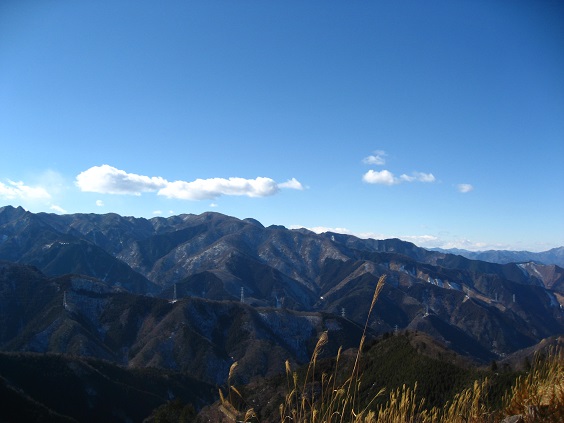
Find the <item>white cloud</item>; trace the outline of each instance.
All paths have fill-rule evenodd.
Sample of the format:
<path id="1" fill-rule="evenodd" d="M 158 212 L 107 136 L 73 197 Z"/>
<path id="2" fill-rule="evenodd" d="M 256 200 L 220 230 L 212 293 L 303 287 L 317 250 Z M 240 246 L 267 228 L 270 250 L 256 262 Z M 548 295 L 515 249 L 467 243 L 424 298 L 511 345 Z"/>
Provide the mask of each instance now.
<path id="1" fill-rule="evenodd" d="M 435 182 L 436 179 L 432 173 L 430 173 L 414 172 L 413 176 L 414 175 L 417 181 L 426 183 L 430 183 Z"/>
<path id="2" fill-rule="evenodd" d="M 388 234 L 372 232 L 357 232 L 346 228 L 338 227 L 327 227 L 323 226 L 309 227 L 298 225 L 290 225 L 289 229 L 298 229 L 303 228 L 319 234 L 330 232 L 354 236 L 363 239 L 385 240 L 395 238 L 410 242 L 420 247 L 427 249 L 432 249 L 436 248 L 445 249 L 462 249 L 470 251 L 505 250 L 512 250 L 517 251 L 525 249 L 529 251 L 545 251 L 551 247 L 551 245 L 544 245 L 537 248 L 524 247 L 519 245 L 514 245 L 502 243 L 495 243 L 471 240 L 451 235 L 447 232 L 441 232 L 436 235 L 427 234 L 419 235 L 408 235 Z"/>
<path id="3" fill-rule="evenodd" d="M 163 212 L 160 210 L 156 210 L 151 213 L 154 215 L 158 215 L 156 216 L 161 215 L 162 215 Z"/>
<path id="4" fill-rule="evenodd" d="M 178 181 L 168 183 L 166 186 L 158 191 L 158 195 L 166 196 L 168 198 L 193 200 L 212 199 L 216 198 L 222 195 L 230 195 L 239 196 L 243 195 L 251 197 L 263 197 L 272 195 L 278 192 L 279 188 L 275 181 L 269 178 L 259 177 L 255 179 L 233 178 L 228 179 L 220 178 L 202 179 L 198 179 L 192 182 Z"/>
<path id="5" fill-rule="evenodd" d="M 379 171 L 369 170 L 363 176 L 363 181 L 367 183 L 374 184 L 394 185 L 400 182 L 390 171 L 386 170 Z"/>
<path id="6" fill-rule="evenodd" d="M 105 206 L 104 205 L 104 202 L 102 200 L 98 200 L 95 202 L 96 206 L 101 207 Z"/>
<path id="7" fill-rule="evenodd" d="M 304 189 L 303 185 L 297 180 L 294 178 L 291 179 L 283 183 L 278 184 L 279 189 L 280 188 L 284 188 L 291 189 L 302 190 Z"/>
<path id="8" fill-rule="evenodd" d="M 0 197 L 10 200 L 16 199 L 27 200 L 41 200 L 50 199 L 51 195 L 47 191 L 45 188 L 37 186 L 33 187 L 25 185 L 22 181 L 13 181 L 9 180 L 7 185 L 1 182 L 0 183 Z"/>
<path id="9" fill-rule="evenodd" d="M 180 181 L 170 182 L 161 177 L 151 177 L 129 173 L 108 165 L 92 167 L 81 173 L 76 178 L 76 184 L 82 191 L 106 194 L 117 194 L 140 195 L 144 192 L 155 192 L 159 195 L 169 198 L 193 200 L 214 199 L 222 195 L 257 197 L 263 197 L 276 194 L 280 188 L 303 189 L 303 185 L 294 178 L 278 185 L 272 178 L 260 177 L 249 179 L 234 177 L 226 179 L 222 178 L 198 179 L 192 182 Z"/>
<path id="10" fill-rule="evenodd" d="M 303 228 L 316 233 L 319 234 L 330 232 L 347 235 L 351 235 L 363 239 L 386 239 L 391 237 L 385 235 L 372 232 L 355 232 L 347 228 L 339 227 L 329 227 L 321 226 L 311 227 L 307 227 L 300 225 L 292 225 L 288 227 L 291 229 L 298 229 Z"/>
<path id="11" fill-rule="evenodd" d="M 463 249 L 471 251 L 503 250 L 512 250 L 516 249 L 508 244 L 479 242 L 473 241 L 466 239 L 454 239 L 449 241 L 444 241 L 440 246 L 440 248 L 447 249 L 451 249 L 455 248 L 459 249 Z"/>
<path id="12" fill-rule="evenodd" d="M 487 247 L 486 243 L 475 242 L 465 239 L 458 239 L 454 240 L 446 241 L 441 244 L 439 248 L 448 249 L 463 249 L 477 251 L 482 250 Z"/>
<path id="13" fill-rule="evenodd" d="M 62 214 L 66 214 L 67 212 L 66 210 L 61 207 L 57 205 L 52 205 L 51 204 L 50 209 L 58 213 Z"/>
<path id="14" fill-rule="evenodd" d="M 413 172 L 411 176 L 410 175 L 402 174 L 399 179 L 402 181 L 409 182 L 415 182 L 415 181 L 428 183 L 433 182 L 436 180 L 433 174 L 431 173 Z"/>
<path id="15" fill-rule="evenodd" d="M 431 235 L 427 235 L 399 236 L 398 238 L 411 242 L 421 247 L 429 249 L 435 248 L 448 249 L 462 249 L 470 251 L 501 250 L 510 250 L 515 248 L 507 244 L 482 242 L 451 236 L 447 232 L 437 236 Z"/>
<path id="16" fill-rule="evenodd" d="M 308 228 L 303 226 L 295 225 L 294 225 L 289 228 L 294 229 L 304 228 L 316 233 L 319 234 L 327 232 L 331 232 L 335 233 L 351 235 L 354 234 L 349 229 L 345 228 L 334 227 L 334 228 L 330 227 L 326 227 L 320 226 Z"/>
<path id="17" fill-rule="evenodd" d="M 218 207 L 218 204 L 216 203 L 211 203 L 209 206 L 209 207 L 214 208 Z"/>
<path id="18" fill-rule="evenodd" d="M 452 237 L 447 234 L 431 235 L 427 234 L 421 235 L 394 235 L 371 232 L 356 232 L 346 228 L 318 226 L 314 227 L 307 227 L 299 225 L 291 225 L 289 229 L 298 229 L 303 228 L 319 234 L 331 232 L 347 235 L 351 235 L 363 239 L 369 239 L 382 240 L 396 238 L 410 242 L 420 247 L 428 249 L 436 248 L 447 249 L 462 249 L 470 251 L 503 250 L 517 250 L 517 248 L 508 244 L 492 243 L 472 241 L 467 239 Z M 544 251 L 542 248 L 538 251 Z"/>
<path id="19" fill-rule="evenodd" d="M 416 177 L 407 175 L 406 174 L 402 174 L 399 178 L 400 181 L 408 182 L 412 182 L 416 180 Z"/>
<path id="20" fill-rule="evenodd" d="M 425 248 L 432 248 L 442 241 L 437 236 L 429 235 L 407 235 L 405 236 L 399 236 L 398 238 L 412 243 Z"/>
<path id="21" fill-rule="evenodd" d="M 128 173 L 124 171 L 108 165 L 92 167 L 76 176 L 76 184 L 82 191 L 89 192 L 94 192 L 104 194 L 120 194 L 139 195 L 143 192 L 153 192 L 166 186 L 168 182 L 164 179 L 160 177 L 151 177 Z"/>
<path id="22" fill-rule="evenodd" d="M 378 171 L 370 170 L 363 175 L 363 181 L 367 183 L 376 184 L 393 185 L 405 182 L 421 182 L 428 183 L 435 182 L 436 179 L 432 173 L 413 172 L 412 175 L 403 174 L 399 177 L 397 177 L 391 172 L 387 170 Z"/>
<path id="23" fill-rule="evenodd" d="M 311 231 L 319 234 L 328 232 L 332 232 L 341 234 L 350 235 L 363 239 L 374 239 L 379 240 L 397 238 L 414 243 L 419 246 L 429 246 L 429 248 L 441 242 L 440 238 L 432 235 L 395 236 L 372 232 L 355 232 L 345 228 L 316 226 L 318 227 L 305 228 Z M 293 229 L 301 228 L 303 226 L 292 226 Z"/>
<path id="24" fill-rule="evenodd" d="M 467 193 L 473 190 L 475 188 L 470 184 L 458 184 L 457 186 L 457 190 L 461 193 Z"/>
<path id="25" fill-rule="evenodd" d="M 366 157 L 362 160 L 363 163 L 371 165 L 383 165 L 386 163 L 385 158 L 388 155 L 382 150 L 377 150 L 373 152 L 373 155 L 370 155 Z"/>

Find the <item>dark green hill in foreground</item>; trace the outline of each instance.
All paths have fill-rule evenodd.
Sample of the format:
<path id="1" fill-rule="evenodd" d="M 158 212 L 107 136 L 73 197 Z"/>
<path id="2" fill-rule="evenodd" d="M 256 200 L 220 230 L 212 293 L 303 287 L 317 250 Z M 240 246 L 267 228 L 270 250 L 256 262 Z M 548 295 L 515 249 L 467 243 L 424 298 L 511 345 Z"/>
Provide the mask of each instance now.
<path id="1" fill-rule="evenodd" d="M 425 398 L 425 408 L 441 407 L 464 389 L 472 386 L 475 381 L 488 377 L 491 381 L 488 398 L 492 405 L 499 404 L 502 396 L 520 373 L 507 366 L 492 371 L 491 366 L 480 368 L 438 343 L 426 334 L 413 332 L 401 332 L 396 334 L 388 334 L 364 347 L 361 357 L 359 374 L 360 386 L 358 398 L 360 411 L 370 403 L 370 409 L 375 409 L 387 401 L 389 393 L 404 385 L 412 387 L 416 385 L 417 399 Z M 241 411 L 253 407 L 261 422 L 280 422 L 279 405 L 283 404 L 293 382 L 288 380 L 285 374 L 273 378 L 257 379 L 247 385 L 236 388 L 241 392 L 243 400 L 235 398 L 234 402 Z M 335 358 L 317 361 L 315 372 L 315 382 L 308 384 L 307 392 L 313 391 L 320 396 L 322 375 L 335 375 L 335 368 L 338 367 L 335 387 L 340 387 L 350 375 L 356 356 L 357 350 L 347 350 L 341 356 L 338 363 Z M 228 422 L 218 403 L 203 409 L 199 417 L 200 421 Z M 296 369 L 301 387 L 308 367 Z M 384 387 L 385 393 L 374 400 L 375 395 Z"/>

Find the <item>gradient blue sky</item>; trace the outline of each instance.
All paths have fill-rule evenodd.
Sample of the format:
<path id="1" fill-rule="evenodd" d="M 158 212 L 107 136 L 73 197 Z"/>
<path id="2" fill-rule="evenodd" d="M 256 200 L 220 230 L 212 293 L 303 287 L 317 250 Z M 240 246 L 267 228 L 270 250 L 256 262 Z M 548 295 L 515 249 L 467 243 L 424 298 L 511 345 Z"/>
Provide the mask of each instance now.
<path id="1" fill-rule="evenodd" d="M 272 0 L 139 1 L 3 0 L 0 6 L 0 205 L 20 205 L 29 210 L 62 213 L 95 212 L 150 217 L 212 210 L 241 218 L 254 217 L 266 225 L 328 229 L 376 238 L 400 237 L 425 247 L 491 248 L 540 251 L 564 244 L 564 3 L 560 1 L 343 1 Z"/>

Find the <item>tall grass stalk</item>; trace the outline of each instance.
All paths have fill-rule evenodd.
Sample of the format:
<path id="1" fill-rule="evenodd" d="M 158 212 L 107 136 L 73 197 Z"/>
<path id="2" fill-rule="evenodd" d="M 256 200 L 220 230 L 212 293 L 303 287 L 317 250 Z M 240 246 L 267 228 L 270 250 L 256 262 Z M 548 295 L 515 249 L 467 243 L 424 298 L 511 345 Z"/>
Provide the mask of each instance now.
<path id="1" fill-rule="evenodd" d="M 358 349 L 350 376 L 341 384 L 338 379 L 342 349 L 339 348 L 332 374 L 322 373 L 321 382 L 317 382 L 315 375 L 317 360 L 323 346 L 327 344 L 328 340 L 327 332 L 322 333 L 313 352 L 302 384 L 298 384 L 298 378 L 297 373 L 291 371 L 289 363 L 286 361 L 286 368 L 288 391 L 285 398 L 285 402 L 280 407 L 280 422 L 287 422 L 314 423 L 361 422 L 366 410 L 358 410 L 357 398 L 361 383 L 359 372 L 359 364 L 366 337 L 370 316 L 384 285 L 386 278 L 384 274 L 379 279 L 375 289 Z M 376 397 L 382 395 L 383 389 L 374 396 Z"/>
<path id="2" fill-rule="evenodd" d="M 241 393 L 231 383 L 235 370 L 238 366 L 238 362 L 236 360 L 230 367 L 227 380 L 227 397 L 225 397 L 221 388 L 219 388 L 219 392 L 220 402 L 219 409 L 228 420 L 235 422 L 239 413 L 236 406 L 234 404 L 236 403 L 234 399 L 233 394 L 237 395 L 239 399 L 243 399 Z M 246 415 L 254 415 L 254 411 L 252 410 L 247 411 Z M 247 419 L 244 421 L 248 421 Z"/>

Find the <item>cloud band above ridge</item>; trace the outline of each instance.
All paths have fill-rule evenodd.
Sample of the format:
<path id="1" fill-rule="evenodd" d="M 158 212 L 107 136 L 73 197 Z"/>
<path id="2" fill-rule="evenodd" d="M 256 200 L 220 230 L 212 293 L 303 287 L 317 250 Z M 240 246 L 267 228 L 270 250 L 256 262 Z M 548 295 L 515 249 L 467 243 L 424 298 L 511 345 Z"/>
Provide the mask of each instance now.
<path id="1" fill-rule="evenodd" d="M 235 177 L 223 178 L 197 179 L 193 181 L 177 181 L 171 182 L 161 177 L 150 177 L 127 172 L 105 164 L 101 166 L 94 166 L 77 175 L 75 183 L 81 191 L 108 194 L 140 195 L 145 192 L 155 192 L 159 195 L 169 198 L 191 200 L 214 199 L 222 195 L 233 196 L 264 197 L 274 195 L 282 188 L 303 190 L 303 185 L 294 178 L 278 185 L 273 179 L 265 177 L 258 177 L 254 179 L 248 179 Z"/>

